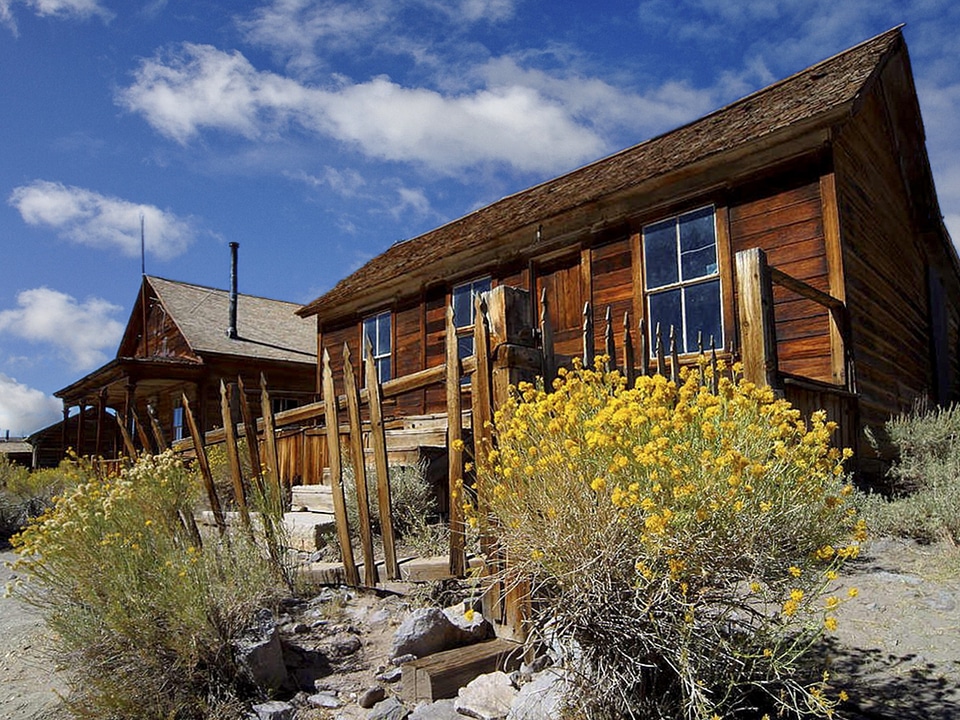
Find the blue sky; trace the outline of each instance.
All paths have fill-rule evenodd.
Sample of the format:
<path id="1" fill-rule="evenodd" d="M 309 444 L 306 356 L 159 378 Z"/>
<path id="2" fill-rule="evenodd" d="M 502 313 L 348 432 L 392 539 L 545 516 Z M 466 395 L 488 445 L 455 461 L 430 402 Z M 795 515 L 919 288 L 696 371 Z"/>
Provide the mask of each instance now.
<path id="1" fill-rule="evenodd" d="M 229 241 L 240 242 L 240 292 L 306 303 L 395 241 L 409 238 L 516 191 L 666 131 L 904 22 L 941 204 L 953 237 L 960 239 L 960 8 L 954 0 L 655 0 L 540 3 L 527 0 L 266 0 L 257 3 L 204 0 L 0 0 L 0 432 L 28 433 L 60 418 L 60 404 L 52 394 L 113 357 L 140 282 L 140 215 L 145 219 L 146 269 L 149 274 L 223 288 L 229 286 Z"/>

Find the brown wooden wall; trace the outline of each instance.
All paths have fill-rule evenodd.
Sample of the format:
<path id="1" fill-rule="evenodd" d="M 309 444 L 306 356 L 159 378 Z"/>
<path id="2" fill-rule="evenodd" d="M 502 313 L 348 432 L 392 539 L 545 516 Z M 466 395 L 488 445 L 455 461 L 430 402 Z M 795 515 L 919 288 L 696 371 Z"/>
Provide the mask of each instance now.
<path id="1" fill-rule="evenodd" d="M 730 207 L 730 234 L 733 253 L 756 247 L 764 249 L 769 264 L 823 292 L 830 291 L 824 238 L 823 217 L 817 168 L 813 165 L 787 174 L 742 188 L 734 194 Z M 827 382 L 832 380 L 828 313 L 825 308 L 775 285 L 774 294 L 778 359 L 781 371 Z"/>
<path id="2" fill-rule="evenodd" d="M 930 392 L 935 382 L 932 374 L 930 309 L 928 305 L 928 252 L 921 244 L 909 202 L 911 187 L 905 182 L 904 167 L 898 160 L 918 151 L 918 147 L 897 147 L 904 142 L 923 143 L 915 127 L 906 132 L 893 123 L 892 109 L 904 101 L 908 83 L 902 58 L 892 60 L 870 93 L 863 97 L 861 111 L 840 133 L 834 145 L 839 213 L 844 241 L 843 252 L 847 298 L 851 315 L 863 421 L 877 426 L 894 413 L 910 408 L 915 399 Z M 951 277 L 955 274 L 942 257 L 929 260 Z M 953 309 L 951 338 L 953 356 L 956 348 L 956 315 Z"/>

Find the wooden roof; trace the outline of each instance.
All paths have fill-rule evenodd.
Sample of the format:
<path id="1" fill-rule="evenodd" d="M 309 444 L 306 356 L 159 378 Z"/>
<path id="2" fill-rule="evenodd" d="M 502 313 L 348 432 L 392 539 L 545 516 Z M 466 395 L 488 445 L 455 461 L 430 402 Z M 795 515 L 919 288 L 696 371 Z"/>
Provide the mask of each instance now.
<path id="1" fill-rule="evenodd" d="M 377 299 L 376 289 L 392 284 L 424 282 L 429 268 L 458 255 L 466 259 L 510 233 L 626 191 L 632 187 L 655 178 L 677 172 L 693 164 L 750 147 L 795 125 L 807 129 L 835 123 L 851 111 L 858 95 L 881 65 L 888 53 L 904 46 L 899 26 L 682 127 L 547 182 L 505 198 L 439 228 L 394 245 L 339 282 L 333 289 L 297 311 L 303 317 L 318 315 L 321 320 L 334 317 L 356 306 L 361 298 Z"/>
<path id="2" fill-rule="evenodd" d="M 226 332 L 229 310 L 229 291 L 149 276 L 145 278 L 196 355 L 212 354 L 229 355 L 261 360 L 296 362 L 316 364 L 316 336 L 314 327 L 296 315 L 299 304 L 242 294 L 238 294 L 237 309 L 238 338 L 230 339 Z"/>

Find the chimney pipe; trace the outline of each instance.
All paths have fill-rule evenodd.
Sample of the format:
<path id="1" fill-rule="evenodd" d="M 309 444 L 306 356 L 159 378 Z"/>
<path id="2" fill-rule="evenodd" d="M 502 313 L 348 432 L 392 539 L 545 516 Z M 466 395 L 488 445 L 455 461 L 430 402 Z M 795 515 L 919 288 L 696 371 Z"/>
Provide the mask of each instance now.
<path id="1" fill-rule="evenodd" d="M 230 292 L 229 303 L 229 312 L 227 336 L 232 339 L 238 339 L 237 320 L 237 306 L 238 302 L 237 279 L 237 262 L 239 242 L 229 242 L 231 257 Z"/>

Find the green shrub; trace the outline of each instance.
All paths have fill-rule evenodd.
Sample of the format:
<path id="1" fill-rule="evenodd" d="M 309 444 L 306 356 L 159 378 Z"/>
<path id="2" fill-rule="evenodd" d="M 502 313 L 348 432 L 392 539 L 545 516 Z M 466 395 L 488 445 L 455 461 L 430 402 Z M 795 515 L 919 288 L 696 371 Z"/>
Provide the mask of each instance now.
<path id="1" fill-rule="evenodd" d="M 76 482 L 72 474 L 72 463 L 68 461 L 62 462 L 59 467 L 33 471 L 11 462 L 4 456 L 0 456 L 0 541 L 5 541 L 22 528 L 30 518 L 37 516 L 52 505 L 54 497 Z"/>
<path id="2" fill-rule="evenodd" d="M 61 659 L 71 670 L 71 693 L 66 704 L 74 716 L 84 718 L 178 718 L 242 717 L 242 701 L 249 688 L 233 662 L 230 642 L 246 628 L 254 611 L 279 593 L 277 574 L 263 553 L 258 539 L 241 531 L 210 537 L 198 545 L 189 521 L 198 488 L 193 476 L 171 452 L 155 457 L 145 456 L 119 477 L 99 481 L 83 460 L 73 466 L 79 484 L 12 540 L 20 558 L 16 565 L 27 579 L 15 592 L 39 609 L 53 633 Z"/>
<path id="3" fill-rule="evenodd" d="M 925 543 L 945 539 L 956 544 L 960 539 L 960 405 L 928 410 L 922 403 L 911 412 L 895 417 L 885 424 L 885 433 L 898 457 L 888 473 L 890 497 L 873 494 L 862 497 L 863 512 L 868 516 L 871 528 L 879 533 L 915 538 Z"/>
<path id="4" fill-rule="evenodd" d="M 721 379 L 717 395 L 700 383 L 698 372 L 689 373 L 679 386 L 661 377 L 642 378 L 629 390 L 617 374 L 577 370 L 558 380 L 552 394 L 525 384 L 495 418 L 497 448 L 478 469 L 478 503 L 490 511 L 471 518 L 498 541 L 509 568 L 504 579 L 529 578 L 533 589 L 534 640 L 566 649 L 577 690 L 568 698 L 574 711 L 588 718 L 708 718 L 769 711 L 829 715 L 840 697 L 819 674 L 809 675 L 808 649 L 824 632 L 837 626 L 834 610 L 843 601 L 827 592 L 844 560 L 856 555 L 864 530 L 849 502 L 853 489 L 843 481 L 842 453 L 828 444 L 835 427 L 818 412 L 807 427 L 790 404 L 751 384 Z"/>
<path id="5" fill-rule="evenodd" d="M 396 465 L 389 468 L 392 517 L 394 531 L 398 541 L 407 548 L 424 556 L 436 555 L 449 552 L 448 527 L 440 522 L 435 491 L 426 480 L 424 462 L 416 465 Z M 359 509 L 353 468 L 348 464 L 343 467 L 344 490 L 349 525 L 353 536 L 359 537 Z M 377 479 L 372 469 L 368 469 L 366 475 L 367 492 L 370 509 L 371 528 L 375 534 L 380 534 L 381 530 L 379 517 Z"/>

